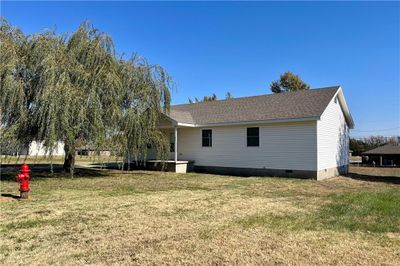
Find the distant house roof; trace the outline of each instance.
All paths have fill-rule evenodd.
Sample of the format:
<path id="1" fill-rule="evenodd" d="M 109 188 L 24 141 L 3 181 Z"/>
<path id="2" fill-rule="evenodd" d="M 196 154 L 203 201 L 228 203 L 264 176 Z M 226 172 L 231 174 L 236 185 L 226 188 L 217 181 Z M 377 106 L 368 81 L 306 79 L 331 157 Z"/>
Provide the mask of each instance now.
<path id="1" fill-rule="evenodd" d="M 350 128 L 353 128 L 353 121 L 349 112 L 342 92 L 340 86 L 281 93 L 239 98 L 235 98 L 223 100 L 177 105 L 171 106 L 168 117 L 181 124 L 204 125 L 226 124 L 252 122 L 284 121 L 313 120 L 318 120 L 334 96 L 340 93 L 341 95 L 340 99 L 347 120 Z"/>
<path id="2" fill-rule="evenodd" d="M 364 155 L 400 155 L 400 145 L 390 144 L 388 144 L 362 153 Z"/>

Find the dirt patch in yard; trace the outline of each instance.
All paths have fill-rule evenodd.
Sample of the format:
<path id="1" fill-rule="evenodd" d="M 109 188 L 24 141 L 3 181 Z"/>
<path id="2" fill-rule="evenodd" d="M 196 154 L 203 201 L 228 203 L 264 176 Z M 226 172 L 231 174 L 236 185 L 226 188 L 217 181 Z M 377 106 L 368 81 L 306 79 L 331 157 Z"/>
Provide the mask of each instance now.
<path id="1" fill-rule="evenodd" d="M 14 202 L 18 200 L 16 198 L 8 197 L 0 197 L 0 203 L 7 202 Z"/>

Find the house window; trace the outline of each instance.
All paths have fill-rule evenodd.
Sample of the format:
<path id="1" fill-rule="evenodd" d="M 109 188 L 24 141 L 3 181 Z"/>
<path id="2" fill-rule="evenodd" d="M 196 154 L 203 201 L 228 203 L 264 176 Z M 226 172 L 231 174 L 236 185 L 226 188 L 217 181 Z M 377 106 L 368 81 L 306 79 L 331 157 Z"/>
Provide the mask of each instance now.
<path id="1" fill-rule="evenodd" d="M 253 127 L 251 128 L 247 128 L 247 146 L 251 147 L 255 146 L 259 146 L 259 127 Z"/>
<path id="2" fill-rule="evenodd" d="M 202 130 L 202 146 L 205 147 L 212 147 L 212 130 Z"/>

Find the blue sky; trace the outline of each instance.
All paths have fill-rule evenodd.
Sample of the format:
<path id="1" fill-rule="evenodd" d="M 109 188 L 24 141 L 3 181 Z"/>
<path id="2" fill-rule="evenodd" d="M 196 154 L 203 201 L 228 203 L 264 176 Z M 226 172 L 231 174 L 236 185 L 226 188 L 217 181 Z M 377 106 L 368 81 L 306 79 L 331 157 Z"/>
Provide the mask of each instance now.
<path id="1" fill-rule="evenodd" d="M 200 97 L 214 93 L 221 99 L 229 89 L 235 97 L 270 93 L 269 84 L 287 69 L 299 75 L 314 88 L 340 84 L 343 88 L 357 127 L 351 132 L 354 137 L 376 134 L 385 135 L 400 135 L 400 80 L 400 2 L 394 2 L 247 2 L 53 2 L 7 2 L 1 1 L 1 15 L 28 34 L 48 28 L 56 28 L 57 32 L 70 32 L 75 30 L 83 20 L 90 20 L 97 28 L 108 33 L 113 37 L 118 52 L 129 55 L 135 52 L 145 57 L 151 62 L 164 66 L 174 78 L 178 88 L 173 93 L 173 104 L 186 103 L 189 97 Z"/>

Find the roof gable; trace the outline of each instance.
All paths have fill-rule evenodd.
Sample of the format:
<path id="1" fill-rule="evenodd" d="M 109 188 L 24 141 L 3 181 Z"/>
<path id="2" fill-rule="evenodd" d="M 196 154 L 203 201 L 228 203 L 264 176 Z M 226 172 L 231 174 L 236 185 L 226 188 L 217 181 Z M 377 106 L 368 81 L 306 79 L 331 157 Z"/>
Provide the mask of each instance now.
<path id="1" fill-rule="evenodd" d="M 353 129 L 355 125 L 347 104 L 344 95 L 343 91 L 340 87 L 335 96 L 336 97 L 337 97 L 339 101 L 341 109 L 344 115 L 346 121 L 350 129 Z"/>

